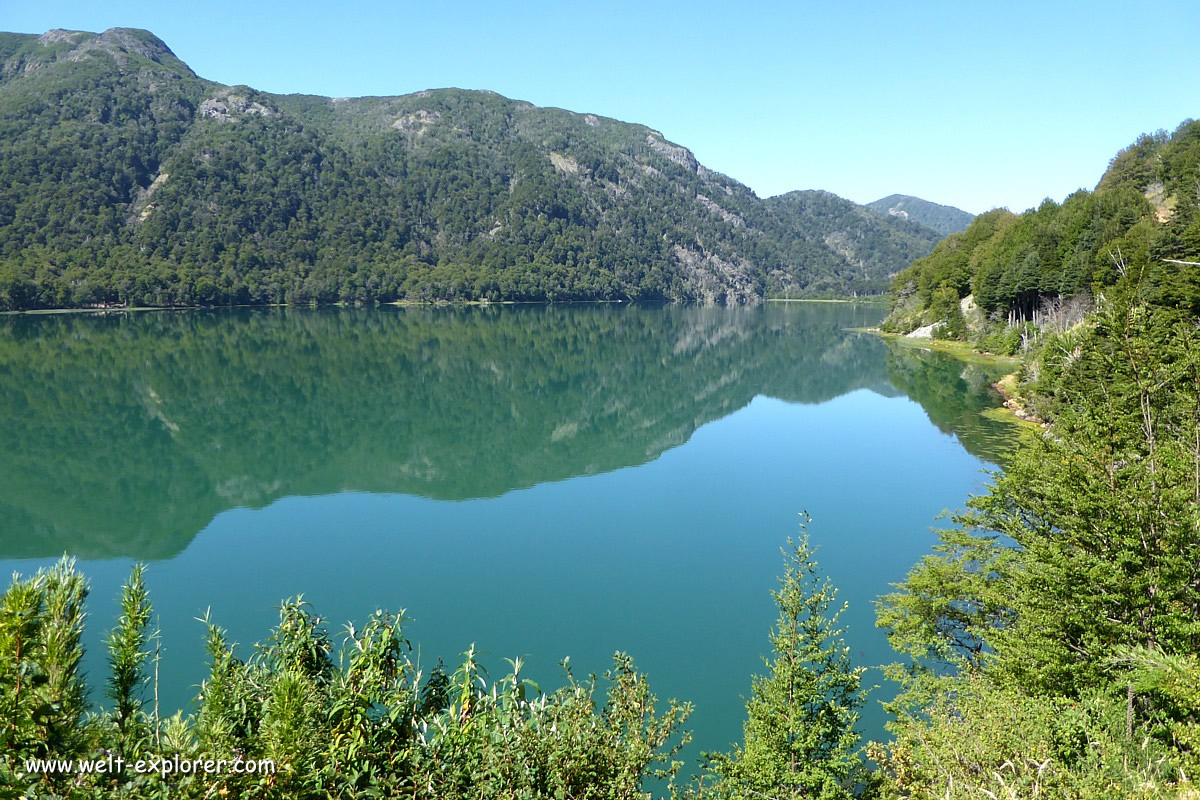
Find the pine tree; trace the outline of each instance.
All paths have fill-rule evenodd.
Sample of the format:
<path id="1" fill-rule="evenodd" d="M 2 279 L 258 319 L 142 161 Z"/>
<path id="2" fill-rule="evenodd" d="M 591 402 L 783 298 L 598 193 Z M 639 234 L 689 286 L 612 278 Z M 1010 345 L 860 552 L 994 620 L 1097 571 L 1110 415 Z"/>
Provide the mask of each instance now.
<path id="1" fill-rule="evenodd" d="M 114 705 L 111 716 L 121 753 L 128 756 L 136 752 L 146 731 L 146 720 L 143 712 L 144 702 L 142 692 L 149 679 L 143 668 L 150 655 L 147 645 L 150 639 L 149 626 L 152 610 L 144 580 L 144 565 L 135 564 L 129 578 L 123 586 L 121 600 L 121 615 L 115 628 L 108 634 L 107 643 L 111 673 L 108 683 L 108 695 Z"/>
<path id="2" fill-rule="evenodd" d="M 721 779 L 718 794 L 752 797 L 829 798 L 849 797 L 862 766 L 857 750 L 860 737 L 854 728 L 863 699 L 861 679 L 865 669 L 853 667 L 838 621 L 847 604 L 836 605 L 837 591 L 828 579 L 821 576 L 807 533 L 808 518 L 805 514 L 801 537 L 782 548 L 786 566 L 778 589 L 771 592 L 780 613 L 770 639 L 774 655 L 763 659 L 771 674 L 754 678 L 744 726 L 744 744 L 725 757 L 715 757 L 712 762 Z"/>

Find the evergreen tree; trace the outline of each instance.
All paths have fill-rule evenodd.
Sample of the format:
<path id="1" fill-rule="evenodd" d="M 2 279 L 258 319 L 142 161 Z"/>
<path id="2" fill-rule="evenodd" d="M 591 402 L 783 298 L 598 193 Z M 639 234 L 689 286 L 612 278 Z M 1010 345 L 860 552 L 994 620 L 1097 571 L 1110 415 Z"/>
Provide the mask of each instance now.
<path id="1" fill-rule="evenodd" d="M 712 759 L 720 780 L 717 793 L 733 797 L 848 798 L 863 766 L 856 751 L 860 737 L 854 728 L 863 699 L 861 680 L 864 669 L 853 667 L 837 621 L 847 605 L 836 606 L 837 589 L 820 574 L 806 530 L 808 519 L 806 515 L 800 539 L 784 547 L 785 571 L 778 590 L 771 592 L 780 614 L 770 638 L 774 656 L 764 661 L 771 674 L 754 678 L 744 726 L 744 744 L 728 755 Z"/>
<path id="2" fill-rule="evenodd" d="M 127 755 L 137 752 L 147 728 L 142 692 L 148 680 L 143 668 L 150 655 L 147 645 L 150 639 L 149 626 L 152 610 L 143 577 L 145 567 L 140 563 L 135 565 L 122 590 L 121 603 L 121 615 L 116 626 L 107 637 L 111 673 L 108 684 L 108 695 L 114 704 L 112 716 L 122 754 Z"/>

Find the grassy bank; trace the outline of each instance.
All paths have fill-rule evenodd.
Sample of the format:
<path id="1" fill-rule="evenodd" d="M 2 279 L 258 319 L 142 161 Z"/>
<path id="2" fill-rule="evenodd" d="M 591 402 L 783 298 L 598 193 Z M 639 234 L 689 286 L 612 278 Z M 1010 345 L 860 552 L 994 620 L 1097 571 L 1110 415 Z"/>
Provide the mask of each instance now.
<path id="1" fill-rule="evenodd" d="M 877 305 L 886 303 L 887 299 L 887 295 L 873 295 L 864 297 L 848 298 L 776 298 L 774 297 L 766 298 L 764 302 L 794 303 L 839 303 L 862 304 L 873 304 Z"/>
<path id="2" fill-rule="evenodd" d="M 923 338 L 913 338 L 903 335 L 884 332 L 877 329 L 862 329 L 866 332 L 872 333 L 900 346 L 943 352 L 969 363 L 973 363 L 1015 367 L 1021 363 L 1020 358 L 977 351 L 970 343 L 952 340 Z"/>

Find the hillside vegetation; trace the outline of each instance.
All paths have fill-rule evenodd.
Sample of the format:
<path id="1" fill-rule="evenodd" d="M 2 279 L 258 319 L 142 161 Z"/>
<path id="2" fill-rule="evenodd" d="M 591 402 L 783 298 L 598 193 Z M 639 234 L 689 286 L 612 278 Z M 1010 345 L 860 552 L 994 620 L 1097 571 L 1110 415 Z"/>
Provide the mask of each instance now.
<path id="1" fill-rule="evenodd" d="M 1050 318 L 1058 328 L 1080 320 L 1079 312 L 1124 277 L 1138 280 L 1140 296 L 1159 305 L 1194 312 L 1200 311 L 1200 273 L 1193 262 L 1200 261 L 1200 123 L 1188 120 L 1170 134 L 1162 131 L 1142 137 L 1115 156 L 1094 191 L 1077 191 L 1060 204 L 1048 199 L 1037 208 L 1020 215 L 997 209 L 977 217 L 968 228 L 941 241 L 931 253 L 897 275 L 891 289 L 892 310 L 884 329 L 905 333 L 923 325 L 936 325 L 947 338 L 973 338 L 988 348 L 1012 352 L 1037 334 L 1024 326 Z M 972 325 L 960 318 L 973 304 L 960 302 L 970 294 L 980 313 Z M 1079 301 L 1063 320 L 1064 306 L 1075 297 Z"/>
<path id="2" fill-rule="evenodd" d="M 957 208 L 938 204 L 907 195 L 895 194 L 866 204 L 866 207 L 879 213 L 892 216 L 896 216 L 913 221 L 937 231 L 944 236 L 964 230 L 974 220 L 974 215 Z"/>
<path id="3" fill-rule="evenodd" d="M 807 191 L 764 202 L 745 186 L 698 163 L 691 152 L 649 127 L 511 100 L 489 92 L 442 89 L 398 97 L 334 98 L 276 95 L 204 81 L 147 31 L 115 29 L 98 34 L 54 30 L 44 35 L 0 34 L 0 310 L 109 304 L 169 305 L 458 300 L 544 300 L 585 299 L 743 303 L 769 296 L 843 295 L 886 291 L 890 275 L 930 250 L 940 234 L 902 218 L 878 216 L 831 194 Z"/>
<path id="4" fill-rule="evenodd" d="M 906 660 L 891 669 L 906 689 L 891 707 L 893 742 L 872 747 L 882 797 L 1193 798 L 1200 767 L 1200 600 L 1195 567 L 1200 546 L 1200 344 L 1197 314 L 1200 309 L 1200 124 L 1188 120 L 1174 132 L 1144 136 L 1115 157 L 1096 188 L 1018 215 L 1002 210 L 985 213 L 896 278 L 888 327 L 902 331 L 931 324 L 934 336 L 972 340 L 976 347 L 1024 353 L 1020 369 L 1003 383 L 1019 405 L 1044 423 L 1045 433 L 1028 436 L 985 493 L 970 499 L 936 546 L 880 604 L 878 621 Z"/>

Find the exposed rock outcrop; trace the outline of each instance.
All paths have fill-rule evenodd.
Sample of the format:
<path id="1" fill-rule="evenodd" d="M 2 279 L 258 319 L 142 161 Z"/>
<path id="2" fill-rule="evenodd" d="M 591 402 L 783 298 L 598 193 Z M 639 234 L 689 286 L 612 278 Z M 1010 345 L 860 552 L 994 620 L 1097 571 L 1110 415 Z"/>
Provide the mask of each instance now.
<path id="1" fill-rule="evenodd" d="M 397 118 L 392 124 L 392 128 L 407 133 L 411 133 L 418 136 L 423 135 L 441 118 L 440 112 L 421 109 Z"/>
<path id="2" fill-rule="evenodd" d="M 653 151 L 665 157 L 675 163 L 694 173 L 698 171 L 698 163 L 691 151 L 684 147 L 672 144 L 661 138 L 661 134 L 649 133 L 647 137 L 647 142 Z"/>
<path id="3" fill-rule="evenodd" d="M 708 197 L 702 194 L 697 194 L 697 201 L 710 212 L 717 215 L 724 221 L 737 227 L 744 227 L 745 223 L 742 217 L 725 209 Z"/>
<path id="4" fill-rule="evenodd" d="M 686 289 L 697 301 L 707 304 L 729 305 L 758 304 L 762 299 L 753 278 L 751 264 L 741 259 L 731 260 L 706 251 L 699 252 L 673 244 L 671 253 L 683 268 Z"/>
<path id="5" fill-rule="evenodd" d="M 205 100 L 199 105 L 198 114 L 201 118 L 210 118 L 222 121 L 231 121 L 237 116 L 258 116 L 267 118 L 279 116 L 279 111 L 233 91 L 225 90 L 214 97 Z"/>

